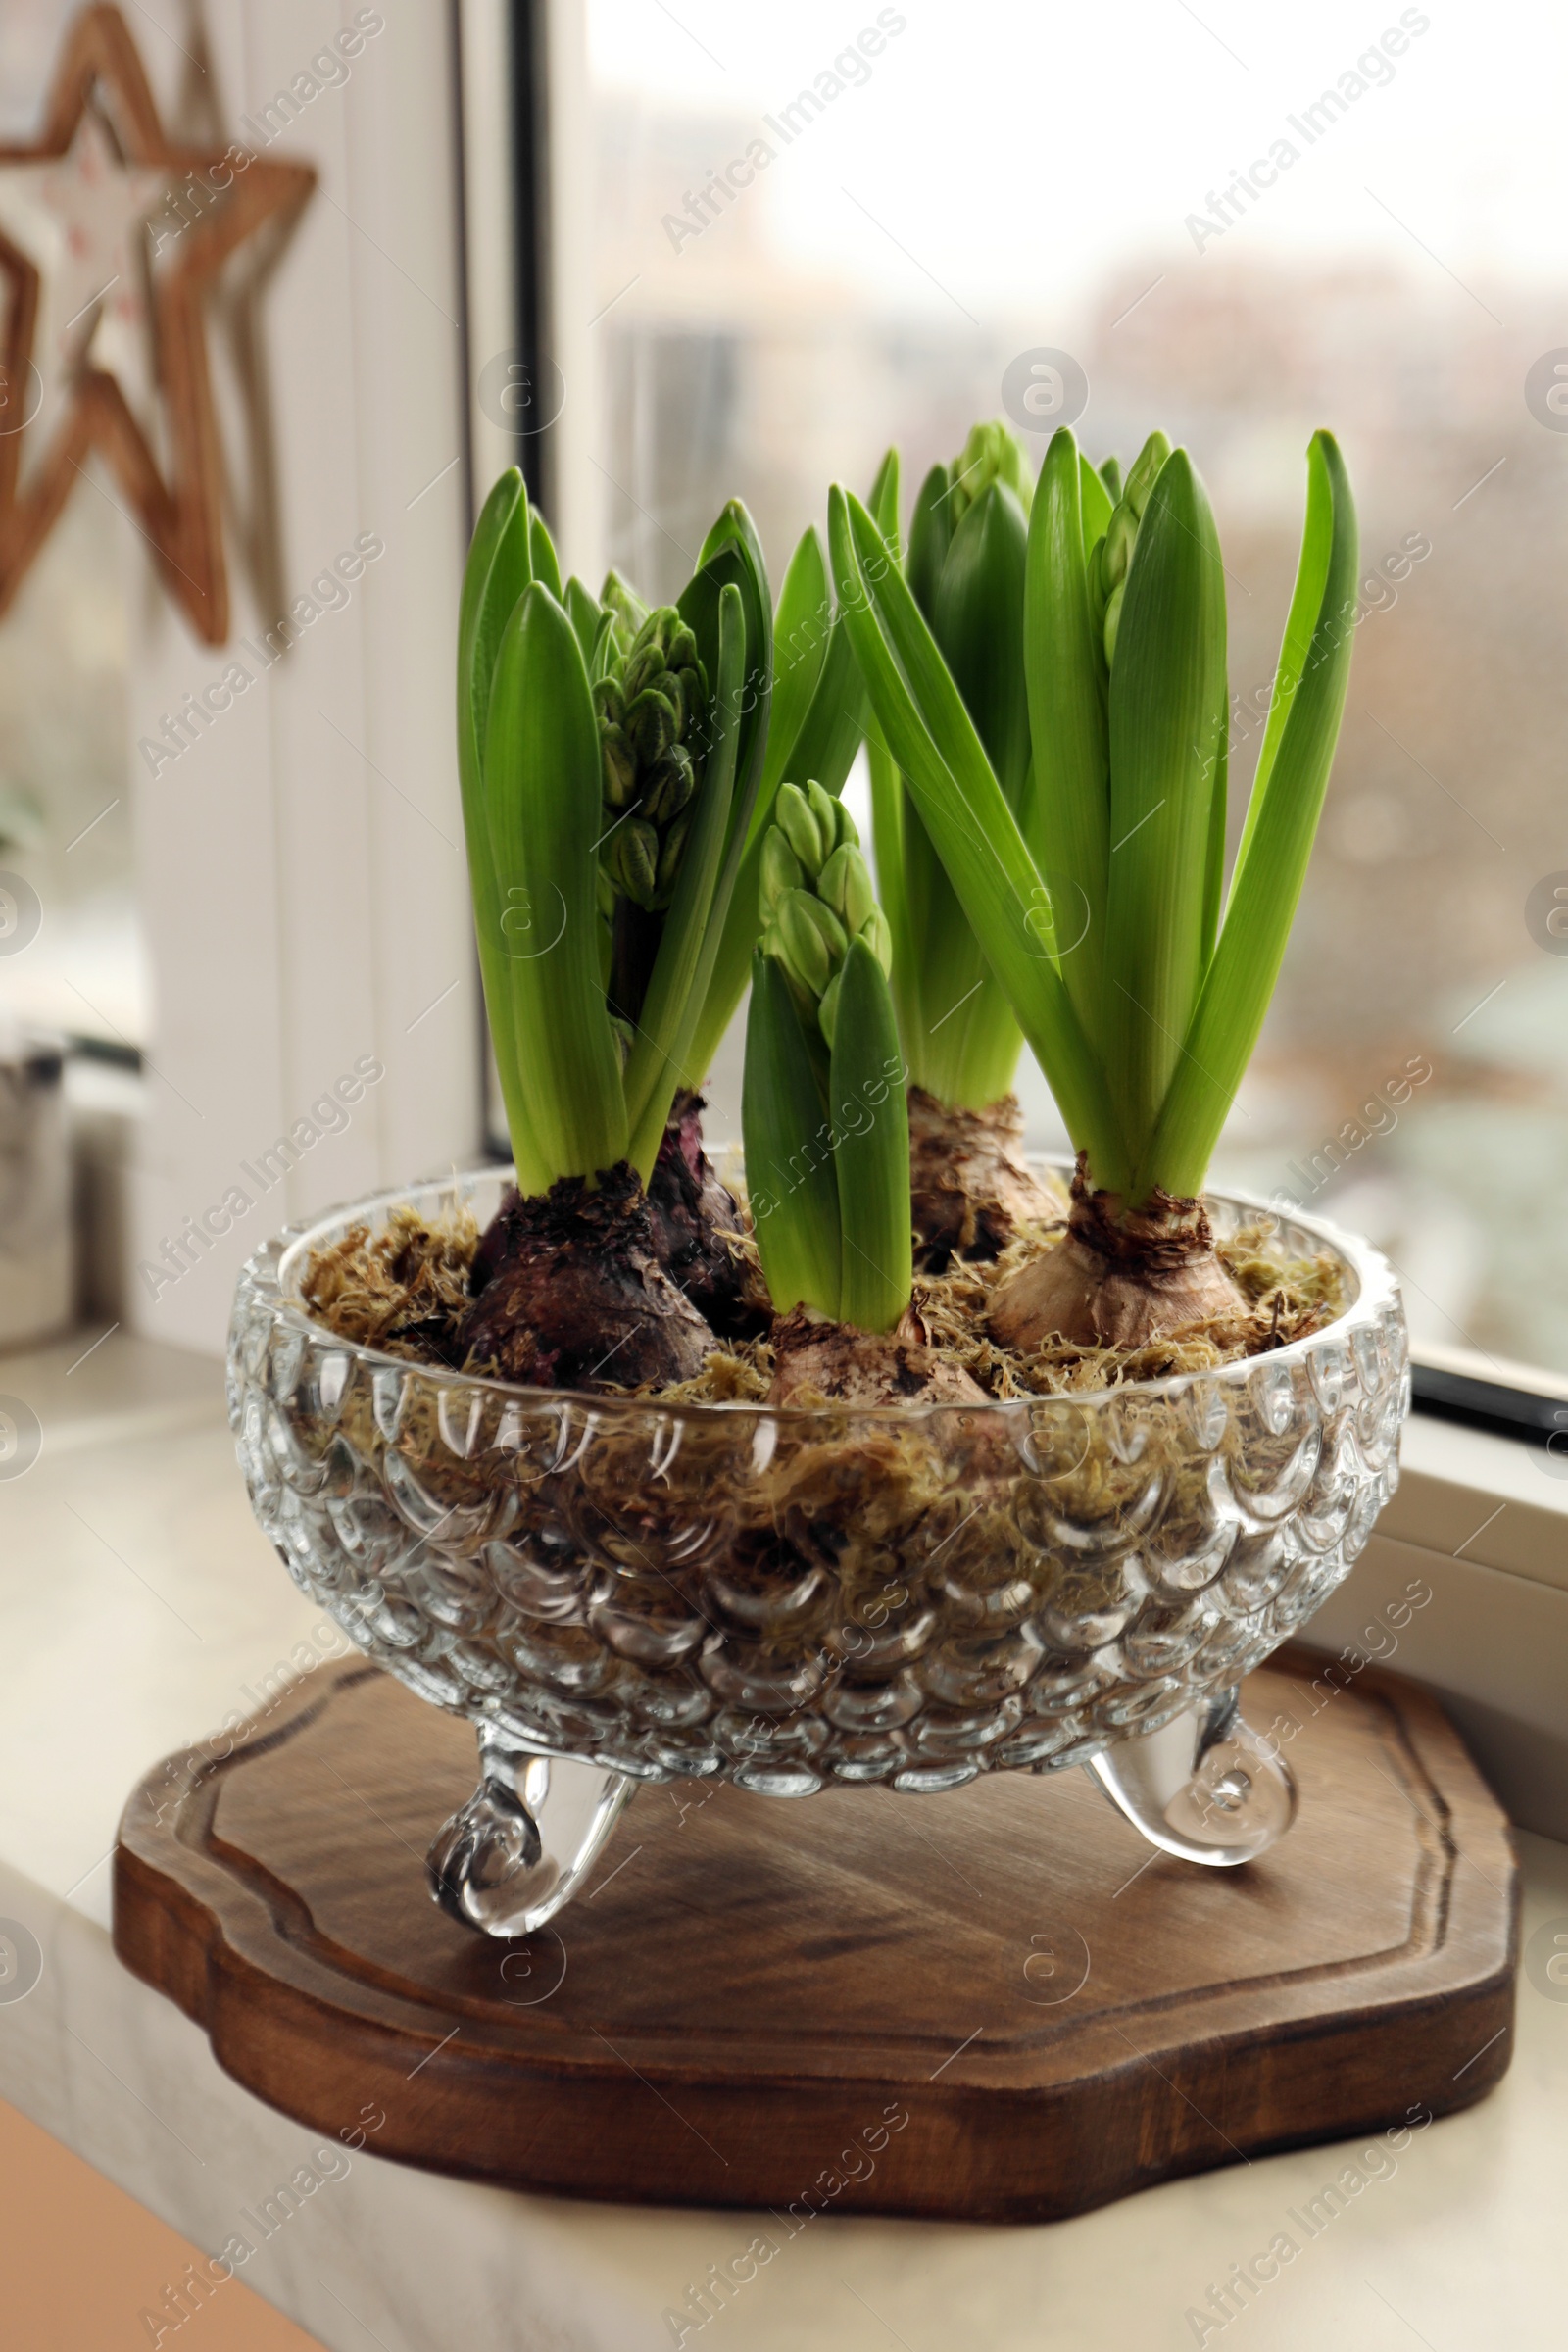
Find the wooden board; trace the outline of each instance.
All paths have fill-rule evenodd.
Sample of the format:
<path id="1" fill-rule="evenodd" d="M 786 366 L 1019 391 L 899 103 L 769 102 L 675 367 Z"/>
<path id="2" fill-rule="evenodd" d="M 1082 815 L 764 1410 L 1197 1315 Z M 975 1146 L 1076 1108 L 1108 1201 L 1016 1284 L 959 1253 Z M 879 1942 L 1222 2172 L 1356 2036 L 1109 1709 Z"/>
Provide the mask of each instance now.
<path id="1" fill-rule="evenodd" d="M 152 1774 L 127 1805 L 116 1859 L 115 1942 L 122 1960 L 205 2026 L 221 2065 L 262 2098 L 327 2134 L 368 2129 L 375 2153 L 509 2185 L 612 2199 L 1031 2221 L 1067 2215 L 1152 2182 L 1293 2143 L 1369 2132 L 1468 2104 L 1498 2081 L 1510 2055 L 1516 1950 L 1514 1867 L 1505 1821 L 1436 1704 L 1372 1667 L 1342 1689 L 1276 1660 L 1243 1691 L 1254 1727 L 1296 1719 L 1286 1751 L 1302 1788 L 1296 1828 L 1260 1861 L 1223 1872 L 1153 1854 L 1085 1774 L 995 1776 L 933 1799 L 851 1787 L 793 1803 L 692 1783 L 638 1791 L 584 1895 L 533 1938 L 498 1943 L 464 1931 L 425 1893 L 424 1848 L 476 1780 L 473 1734 L 358 1660 L 320 1673 L 194 1778 Z"/>

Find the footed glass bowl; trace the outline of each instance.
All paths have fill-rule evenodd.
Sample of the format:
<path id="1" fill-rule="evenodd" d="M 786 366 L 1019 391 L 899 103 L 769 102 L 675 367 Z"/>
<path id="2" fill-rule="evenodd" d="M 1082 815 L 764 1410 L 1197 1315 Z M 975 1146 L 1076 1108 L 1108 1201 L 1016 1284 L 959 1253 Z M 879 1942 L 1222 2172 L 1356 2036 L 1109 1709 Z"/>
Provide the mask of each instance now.
<path id="1" fill-rule="evenodd" d="M 1233 1865 L 1259 1853 L 1290 1826 L 1297 1798 L 1287 1768 L 1238 1715 L 1237 1687 L 1346 1577 L 1397 1480 L 1397 1439 L 1409 1393 L 1404 1322 L 1395 1278 L 1377 1251 L 1313 1218 L 1275 1220 L 1282 1251 L 1339 1259 L 1350 1304 L 1325 1331 L 1224 1369 L 1085 1395 L 960 1407 L 784 1410 L 757 1404 L 685 1405 L 524 1388 L 410 1362 L 335 1337 L 301 1304 L 300 1280 L 313 1250 L 408 1203 L 428 1217 L 463 1201 L 486 1224 L 510 1177 L 492 1170 L 372 1197 L 279 1237 L 249 1261 L 238 1284 L 229 1353 L 230 1416 L 256 1515 L 293 1577 L 366 1653 L 423 1697 L 476 1725 L 481 1784 L 430 1848 L 431 1893 L 457 1918 L 499 1936 L 531 1932 L 570 1898 L 637 1783 L 723 1777 L 762 1795 L 804 1797 L 833 1783 L 882 1782 L 910 1794 L 942 1792 L 991 1771 L 1087 1768 L 1152 1843 L 1198 1863 Z M 1217 1238 L 1270 1211 L 1222 1195 L 1207 1202 Z"/>

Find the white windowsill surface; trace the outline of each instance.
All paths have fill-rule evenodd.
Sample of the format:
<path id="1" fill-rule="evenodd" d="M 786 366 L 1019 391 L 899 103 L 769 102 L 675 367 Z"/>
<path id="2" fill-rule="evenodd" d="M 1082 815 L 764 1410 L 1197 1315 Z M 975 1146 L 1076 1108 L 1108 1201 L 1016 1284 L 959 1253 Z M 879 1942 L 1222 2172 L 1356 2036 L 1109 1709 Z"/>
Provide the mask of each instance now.
<path id="1" fill-rule="evenodd" d="M 220 2074 L 198 2028 L 118 1966 L 109 1943 L 109 1855 L 123 1795 L 153 1761 L 215 1729 L 318 1622 L 252 1524 L 223 1417 L 220 1371 L 209 1360 L 115 1335 L 78 1362 L 93 1335 L 0 1363 L 0 1390 L 30 1404 L 44 1428 L 42 1455 L 25 1477 L 0 1481 L 7 1621 L 0 1690 L 0 1915 L 26 1924 L 44 1949 L 43 1977 L 24 2000 L 0 2005 L 0 2093 L 208 2250 L 310 2155 L 311 2135 Z M 1187 2309 L 1271 2242 L 1362 2143 L 1238 2164 L 1051 2227 L 999 2229 L 824 2218 L 785 2247 L 702 2339 L 736 2352 L 979 2348 L 979 2352 L 1162 2352 L 1200 2340 Z M 470 2343 L 514 2352 L 651 2352 L 675 2340 L 662 2313 L 752 2237 L 746 2214 L 626 2209 L 494 2192 L 363 2155 L 262 2247 L 240 2275 L 334 2352 L 419 2352 Z M 1405 1481 L 1355 1574 L 1310 1630 L 1323 1647 L 1397 1645 L 1391 1662 L 1442 1690 L 1517 1821 L 1556 1836 L 1522 1835 L 1527 1933 L 1568 1911 L 1568 1487 L 1511 1443 L 1418 1417 L 1407 1432 Z M 1554 2258 L 1568 2132 L 1568 2009 L 1521 1979 L 1514 2063 L 1501 2087 L 1474 2110 L 1431 2126 L 1227 2328 L 1206 2333 L 1272 2352 L 1313 2352 L 1340 2340 L 1367 2352 L 1553 2341 L 1560 2330 Z M 1416 1580 L 1431 1592 L 1395 1637 L 1398 1598 Z"/>

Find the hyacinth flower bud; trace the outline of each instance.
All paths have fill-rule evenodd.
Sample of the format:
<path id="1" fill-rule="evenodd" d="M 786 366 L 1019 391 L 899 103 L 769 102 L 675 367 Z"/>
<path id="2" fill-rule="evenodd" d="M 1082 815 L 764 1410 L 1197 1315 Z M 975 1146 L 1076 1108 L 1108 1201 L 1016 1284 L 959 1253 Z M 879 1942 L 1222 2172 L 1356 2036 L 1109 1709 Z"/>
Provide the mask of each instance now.
<path id="1" fill-rule="evenodd" d="M 806 878 L 804 868 L 781 829 L 775 825 L 770 827 L 763 840 L 760 856 L 760 910 L 763 924 L 767 922 L 785 892 L 803 887 Z"/>
<path id="2" fill-rule="evenodd" d="M 814 878 L 819 871 L 836 837 L 836 827 L 826 842 L 806 793 L 787 781 L 779 787 L 774 804 L 774 819 L 808 877 Z"/>
<path id="3" fill-rule="evenodd" d="M 1029 511 L 1034 484 L 1021 444 L 1006 425 L 996 419 L 974 425 L 952 470 L 951 528 L 955 532 L 965 514 L 992 483 L 1000 481 L 1015 494 L 1026 515 Z"/>
<path id="4" fill-rule="evenodd" d="M 613 639 L 617 653 L 623 657 L 628 654 L 649 616 L 649 609 L 635 591 L 612 569 L 606 577 L 600 599 L 601 607 L 612 614 Z"/>
<path id="5" fill-rule="evenodd" d="M 682 745 L 676 744 L 648 775 L 641 813 L 651 822 L 662 828 L 667 826 L 685 809 L 696 788 L 691 759 Z"/>
<path id="6" fill-rule="evenodd" d="M 760 858 L 764 933 L 754 958 L 743 1108 L 748 1165 L 775 1197 L 767 1215 L 757 1222 L 757 1244 L 775 1304 L 782 1309 L 801 1301 L 866 1331 L 892 1331 L 908 1302 L 910 1282 L 910 1184 L 907 1120 L 888 974 L 892 942 L 849 813 L 815 782 L 780 786 Z M 800 1178 L 801 1147 L 814 1134 L 833 1133 L 832 1155 Z"/>
<path id="7" fill-rule="evenodd" d="M 843 923 L 848 936 L 858 936 L 876 905 L 874 887 L 863 855 L 856 845 L 845 842 L 831 854 L 817 879 L 817 893 Z"/>
<path id="8" fill-rule="evenodd" d="M 1130 505 L 1123 501 L 1114 511 L 1101 547 L 1101 571 L 1107 595 L 1125 579 L 1137 531 L 1138 518 Z"/>
<path id="9" fill-rule="evenodd" d="M 636 759 L 621 727 L 613 723 L 601 726 L 601 740 L 604 799 L 610 808 L 619 809 L 629 805 L 635 793 L 637 772 Z"/>
<path id="10" fill-rule="evenodd" d="M 893 959 L 893 937 L 886 915 L 880 905 L 874 905 L 869 915 L 860 927 L 858 935 L 869 946 L 885 975 L 891 975 Z"/>
<path id="11" fill-rule="evenodd" d="M 1090 591 L 1098 604 L 1102 598 L 1102 638 L 1107 665 L 1113 661 L 1126 581 L 1141 521 L 1159 472 L 1172 452 L 1167 436 L 1158 430 L 1151 434 L 1131 470 L 1104 535 L 1091 557 L 1089 570 Z"/>
<path id="12" fill-rule="evenodd" d="M 829 856 L 841 837 L 838 830 L 839 815 L 842 805 L 829 796 L 820 784 L 809 780 L 805 787 L 808 803 L 815 819 L 822 846 L 822 861 Z"/>
<path id="13" fill-rule="evenodd" d="M 627 659 L 622 677 L 622 690 L 628 702 L 634 701 L 661 677 L 665 667 L 662 653 L 657 643 L 645 643 Z"/>
<path id="14" fill-rule="evenodd" d="M 623 725 L 625 735 L 641 763 L 651 765 L 662 759 L 676 740 L 675 714 L 668 701 L 652 685 L 628 701 Z"/>
<path id="15" fill-rule="evenodd" d="M 1141 521 L 1157 476 L 1171 454 L 1171 444 L 1163 431 L 1157 429 L 1149 436 L 1128 477 L 1123 498 Z"/>
<path id="16" fill-rule="evenodd" d="M 818 1000 L 847 950 L 849 937 L 833 912 L 806 889 L 786 892 L 775 910 L 771 934 L 779 958 L 800 988 L 810 998 Z"/>
<path id="17" fill-rule="evenodd" d="M 621 894 L 644 907 L 653 907 L 658 887 L 659 836 L 654 826 L 640 817 L 632 817 L 622 824 L 612 838 L 609 864 L 611 873 Z"/>

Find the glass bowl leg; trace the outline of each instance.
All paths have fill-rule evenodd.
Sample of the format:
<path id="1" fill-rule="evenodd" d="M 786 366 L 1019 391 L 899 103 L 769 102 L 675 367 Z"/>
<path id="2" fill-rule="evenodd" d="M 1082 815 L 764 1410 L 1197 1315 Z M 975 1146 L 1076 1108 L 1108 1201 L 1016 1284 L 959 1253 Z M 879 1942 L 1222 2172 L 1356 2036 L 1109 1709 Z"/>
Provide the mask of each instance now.
<path id="1" fill-rule="evenodd" d="M 1232 1867 L 1262 1854 L 1292 1826 L 1298 1806 L 1297 1784 L 1276 1748 L 1266 1744 L 1239 1713 L 1236 1690 L 1217 1691 L 1153 1734 L 1115 1741 L 1086 1766 L 1114 1804 L 1153 1845 L 1182 1858 L 1211 1867 Z"/>
<path id="2" fill-rule="evenodd" d="M 481 1778 L 476 1793 L 446 1822 L 427 1852 L 426 1867 L 432 1900 L 461 1924 L 496 1937 L 520 1936 L 544 1925 L 574 1896 L 637 1784 L 625 1775 L 568 1758 L 545 1757 L 514 1747 L 493 1725 L 478 1726 Z"/>

